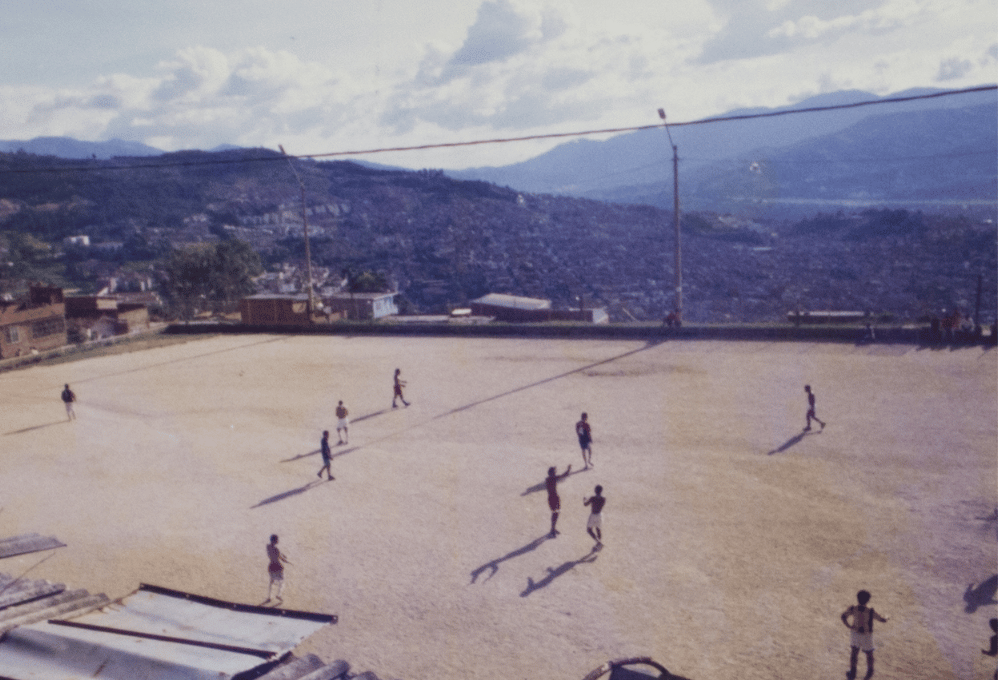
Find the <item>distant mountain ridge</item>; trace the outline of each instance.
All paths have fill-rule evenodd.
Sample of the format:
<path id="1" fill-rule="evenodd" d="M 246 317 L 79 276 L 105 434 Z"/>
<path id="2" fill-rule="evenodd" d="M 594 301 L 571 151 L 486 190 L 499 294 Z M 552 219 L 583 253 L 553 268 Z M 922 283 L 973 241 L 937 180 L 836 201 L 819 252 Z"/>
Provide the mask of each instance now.
<path id="1" fill-rule="evenodd" d="M 53 156 L 70 159 L 78 159 L 95 158 L 103 160 L 118 156 L 138 157 L 162 155 L 164 151 L 139 142 L 133 142 L 117 139 L 98 142 L 81 141 L 68 137 L 37 137 L 29 141 L 11 140 L 0 140 L 0 152 L 15 153 L 19 151 L 44 156 Z"/>
<path id="2" fill-rule="evenodd" d="M 801 197 L 813 195 L 817 185 L 827 188 L 821 195 L 828 199 L 848 199 L 864 193 L 887 200 L 918 195 L 928 198 L 995 198 L 997 173 L 993 152 L 988 163 L 987 151 L 998 149 L 998 96 L 993 90 L 874 106 L 864 106 L 814 113 L 676 126 L 669 128 L 680 158 L 681 198 L 689 209 L 722 209 L 733 200 L 769 200 L 775 197 Z M 594 199 L 665 206 L 671 202 L 671 151 L 665 129 L 632 132 L 603 141 L 581 139 L 563 144 L 535 158 L 509 166 L 479 168 L 446 172 L 452 178 L 481 180 L 527 192 L 562 194 Z M 872 140 L 884 159 L 880 174 L 898 173 L 902 180 L 893 191 L 872 191 L 849 181 L 846 159 L 860 151 L 850 140 L 857 138 Z M 921 87 L 882 97 L 856 90 L 824 94 L 779 109 L 739 109 L 715 118 L 835 106 L 944 92 Z M 921 162 L 910 168 L 898 167 L 897 158 L 927 154 L 924 144 L 944 158 L 977 150 L 973 177 L 963 169 L 958 173 L 968 184 L 963 188 L 940 190 L 938 168 Z M 746 175 L 753 160 L 786 167 L 795 160 L 801 166 L 794 172 L 767 175 L 766 182 L 754 181 Z M 960 129 L 957 146 L 947 147 L 946 130 Z M 821 167 L 822 158 L 838 158 L 838 165 Z"/>

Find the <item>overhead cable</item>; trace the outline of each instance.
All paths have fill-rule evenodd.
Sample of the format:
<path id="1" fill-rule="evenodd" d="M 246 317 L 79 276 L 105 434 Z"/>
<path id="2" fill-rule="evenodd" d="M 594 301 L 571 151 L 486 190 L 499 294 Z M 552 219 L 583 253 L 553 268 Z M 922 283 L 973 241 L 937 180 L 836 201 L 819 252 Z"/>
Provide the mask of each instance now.
<path id="1" fill-rule="evenodd" d="M 115 166 L 71 166 L 24 169 L 1 169 L 0 174 L 42 172 L 80 172 L 234 164 L 239 163 L 284 161 L 288 159 L 318 159 L 451 148 L 563 138 L 615 134 L 661 128 L 666 124 L 658 123 L 648 125 L 531 135 L 526 136 L 428 144 L 409 146 L 388 147 L 309 154 L 194 160 L 147 163 L 133 163 Z M 680 127 L 838 110 L 877 105 L 889 104 L 998 90 L 998 84 L 963 89 L 834 105 L 707 118 L 689 121 L 667 123 L 669 127 Z"/>

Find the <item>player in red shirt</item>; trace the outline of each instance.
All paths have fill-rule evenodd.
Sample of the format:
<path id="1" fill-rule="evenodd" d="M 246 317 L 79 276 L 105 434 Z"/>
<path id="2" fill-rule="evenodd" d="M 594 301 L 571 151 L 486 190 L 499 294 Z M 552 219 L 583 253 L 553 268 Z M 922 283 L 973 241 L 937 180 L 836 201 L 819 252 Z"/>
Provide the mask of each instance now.
<path id="1" fill-rule="evenodd" d="M 559 533 L 556 529 L 556 524 L 559 516 L 560 508 L 560 498 L 557 492 L 557 482 L 569 475 L 571 471 L 571 465 L 568 465 L 566 471 L 561 475 L 557 475 L 555 467 L 550 467 L 545 482 L 548 495 L 548 502 L 551 513 L 551 526 L 550 537 L 555 537 Z"/>

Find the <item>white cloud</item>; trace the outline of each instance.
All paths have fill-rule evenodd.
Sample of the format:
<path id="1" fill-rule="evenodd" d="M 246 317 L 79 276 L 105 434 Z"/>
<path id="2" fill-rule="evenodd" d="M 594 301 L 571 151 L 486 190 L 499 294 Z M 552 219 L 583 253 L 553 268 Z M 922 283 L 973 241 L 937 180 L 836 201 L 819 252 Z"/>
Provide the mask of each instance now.
<path id="1" fill-rule="evenodd" d="M 656 109 L 664 105 L 672 121 L 690 120 L 739 107 L 784 105 L 796 97 L 849 87 L 883 94 L 940 80 L 953 87 L 992 81 L 998 52 L 992 31 L 980 28 L 990 0 L 710 0 L 689 0 L 681 14 L 663 4 L 626 0 L 612 7 L 594 0 L 476 0 L 474 11 L 461 5 L 461 24 L 424 30 L 432 21 L 412 15 L 394 25 L 401 33 L 388 33 L 383 23 L 355 24 L 370 40 L 354 40 L 346 52 L 319 51 L 321 31 L 308 38 L 308 50 L 294 51 L 305 39 L 280 43 L 285 47 L 237 45 L 228 31 L 224 50 L 205 29 L 197 35 L 203 46 L 183 47 L 164 60 L 159 52 L 148 67 L 118 68 L 82 87 L 58 88 L 0 85 L 0 104 L 7 136 L 15 138 L 65 134 L 84 139 L 124 138 L 167 148 L 209 148 L 224 143 L 276 148 L 277 142 L 298 153 L 408 145 L 657 123 Z M 455 166 L 512 161 L 540 147 L 503 145 L 467 150 Z M 393 162 L 420 163 L 398 155 Z M 352 54 L 370 43 L 369 53 Z"/>
<path id="2" fill-rule="evenodd" d="M 958 79 L 964 76 L 971 71 L 974 67 L 970 60 L 953 57 L 941 61 L 936 80 L 941 81 L 945 81 Z"/>

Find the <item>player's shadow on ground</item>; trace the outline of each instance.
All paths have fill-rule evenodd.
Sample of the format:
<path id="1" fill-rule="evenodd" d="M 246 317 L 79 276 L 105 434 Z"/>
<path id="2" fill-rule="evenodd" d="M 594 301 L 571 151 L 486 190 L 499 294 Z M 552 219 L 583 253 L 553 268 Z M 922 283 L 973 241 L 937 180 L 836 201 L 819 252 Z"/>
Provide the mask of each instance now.
<path id="1" fill-rule="evenodd" d="M 595 546 L 591 551 L 580 559 L 568 561 L 555 568 L 548 568 L 548 573 L 542 580 L 535 582 L 532 578 L 528 578 L 527 588 L 519 595 L 522 597 L 527 597 L 533 592 L 549 585 L 552 581 L 570 571 L 580 564 L 591 563 L 596 560 L 598 553 Z"/>
<path id="2" fill-rule="evenodd" d="M 322 484 L 329 480 L 315 480 L 301 487 L 287 491 L 281 493 L 263 500 L 250 508 L 253 509 L 260 507 L 264 505 L 280 501 L 285 499 L 305 492 L 316 486 L 317 486 Z"/>
<path id="3" fill-rule="evenodd" d="M 34 426 L 18 430 L 5 433 L 5 436 L 12 435 L 20 434 L 35 430 L 41 429 L 69 422 L 68 420 L 62 420 L 58 421 Z"/>
<path id="4" fill-rule="evenodd" d="M 524 496 L 547 489 L 546 488 L 546 482 L 543 482 L 527 488 L 520 496 Z M 559 481 L 565 479 L 569 476 L 585 472 L 593 468 L 584 468 L 580 469 L 574 470 L 568 475 L 564 476 L 559 476 Z"/>
<path id="5" fill-rule="evenodd" d="M 805 437 L 812 434 L 820 434 L 820 432 L 813 432 L 805 430 L 790 438 L 779 447 L 768 452 L 767 455 L 772 455 L 783 452 L 797 444 Z"/>
<path id="6" fill-rule="evenodd" d="M 966 613 L 974 613 L 980 607 L 998 604 L 996 600 L 996 593 L 998 593 L 998 574 L 993 575 L 976 586 L 969 584 L 963 596 L 966 605 L 965 610 Z"/>
<path id="7" fill-rule="evenodd" d="M 488 580 L 497 573 L 500 563 L 518 557 L 534 550 L 551 537 L 550 534 L 546 534 L 517 549 L 510 552 L 503 556 L 486 563 L 477 568 L 471 572 L 471 583 L 474 584 L 482 573 L 488 570 L 489 574 L 483 581 L 483 582 Z"/>

